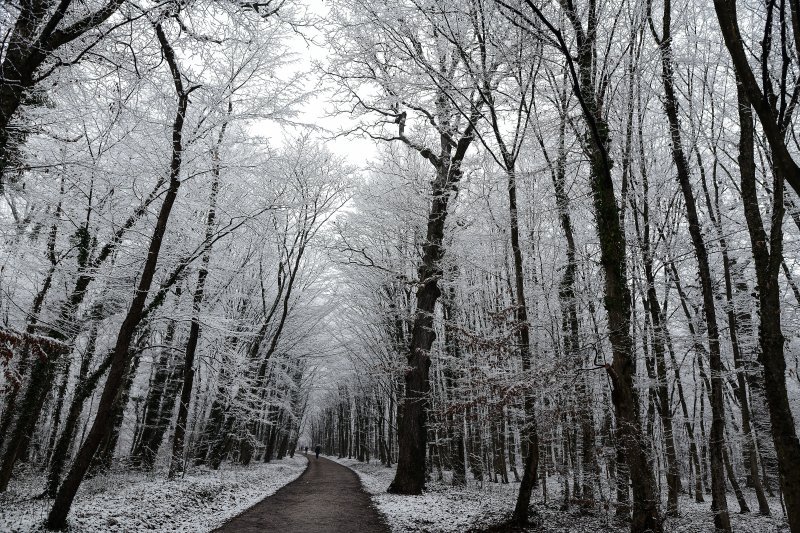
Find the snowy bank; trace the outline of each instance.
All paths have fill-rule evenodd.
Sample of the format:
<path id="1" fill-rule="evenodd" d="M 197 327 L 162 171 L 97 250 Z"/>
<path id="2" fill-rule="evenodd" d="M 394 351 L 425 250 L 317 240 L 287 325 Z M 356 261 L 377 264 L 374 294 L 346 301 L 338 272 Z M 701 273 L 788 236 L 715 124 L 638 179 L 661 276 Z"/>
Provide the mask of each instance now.
<path id="1" fill-rule="evenodd" d="M 358 474 L 365 489 L 371 496 L 376 507 L 395 533 L 456 533 L 485 531 L 504 522 L 511 516 L 520 484 L 513 482 L 507 484 L 485 483 L 480 485 L 473 481 L 466 487 L 454 488 L 446 482 L 449 473 L 445 472 L 445 481 L 428 481 L 428 491 L 418 496 L 389 495 L 386 491 L 394 476 L 396 467 L 387 468 L 379 463 L 361 463 L 353 459 L 329 457 L 341 464 L 349 467 Z M 567 510 L 562 510 L 560 496 L 561 487 L 557 476 L 551 476 L 548 481 L 549 503 L 543 504 L 541 491 L 535 492 L 532 499 L 531 531 L 550 533 L 627 533 L 630 527 L 615 520 L 611 510 L 592 509 L 587 511 L 574 504 Z M 733 528 L 737 533 L 790 533 L 777 498 L 770 500 L 773 517 L 760 516 L 756 513 L 739 514 L 735 496 L 729 493 L 728 502 Z M 673 533 L 713 533 L 714 529 L 709 496 L 706 503 L 699 504 L 685 496 L 680 499 L 680 517 L 665 522 L 665 531 Z M 757 509 L 756 501 L 752 501 L 749 508 Z"/>
<path id="2" fill-rule="evenodd" d="M 371 495 L 376 507 L 384 515 L 393 532 L 460 533 L 474 529 L 481 529 L 501 522 L 513 509 L 518 484 L 484 484 L 483 488 L 476 486 L 454 488 L 446 483 L 434 481 L 428 482 L 428 489 L 424 494 L 417 496 L 390 495 L 386 491 L 395 474 L 395 467 L 388 468 L 378 463 L 361 463 L 352 459 L 330 458 L 353 469 L 359 476 L 366 491 Z"/>
<path id="3" fill-rule="evenodd" d="M 70 512 L 68 531 L 72 533 L 118 531 L 127 533 L 148 531 L 193 532 L 210 531 L 276 491 L 299 476 L 307 467 L 307 460 L 299 453 L 294 457 L 266 464 L 260 463 L 244 467 L 237 465 L 225 465 L 219 470 L 193 469 L 180 479 L 168 482 L 162 474 L 116 473 L 96 477 L 84 482 Z M 48 499 L 34 499 L 43 491 L 44 481 L 42 476 L 24 476 L 11 484 L 8 492 L 0 495 L 0 532 L 13 532 L 44 531 L 43 525 L 52 502 Z"/>

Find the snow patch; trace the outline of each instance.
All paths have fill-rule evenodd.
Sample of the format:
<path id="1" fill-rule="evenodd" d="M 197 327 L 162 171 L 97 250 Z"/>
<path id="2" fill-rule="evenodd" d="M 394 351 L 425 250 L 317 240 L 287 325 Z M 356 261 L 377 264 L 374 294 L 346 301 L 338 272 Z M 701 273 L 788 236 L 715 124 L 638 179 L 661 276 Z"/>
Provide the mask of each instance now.
<path id="1" fill-rule="evenodd" d="M 225 465 L 219 470 L 199 469 L 191 470 L 182 478 L 171 481 L 164 479 L 163 475 L 124 472 L 98 476 L 83 483 L 70 512 L 68 532 L 75 533 L 116 531 L 123 532 L 196 532 L 213 530 L 300 476 L 308 464 L 306 458 L 299 454 L 294 457 L 265 464 L 261 463 L 245 467 L 238 465 Z M 35 499 L 44 489 L 44 477 L 40 474 L 14 480 L 6 493 L 0 495 L 0 531 L 11 533 L 37 531 L 45 531 L 43 525 L 52 504 L 51 499 Z"/>
<path id="2" fill-rule="evenodd" d="M 453 487 L 448 483 L 449 473 L 444 472 L 444 481 L 428 481 L 428 490 L 420 496 L 389 495 L 386 491 L 394 476 L 396 467 L 386 467 L 378 463 L 361 463 L 353 459 L 329 457 L 335 461 L 354 470 L 359 476 L 365 490 L 370 494 L 375 505 L 395 533 L 449 533 L 478 532 L 502 523 L 511 516 L 520 483 L 499 484 L 486 482 L 479 484 L 473 480 L 467 487 Z M 551 476 L 548 480 L 549 503 L 543 504 L 541 490 L 535 491 L 532 500 L 532 531 L 547 533 L 627 533 L 630 526 L 615 520 L 612 509 L 594 508 L 586 511 L 576 504 L 565 510 L 561 510 L 561 486 L 558 476 Z M 790 533 L 778 500 L 771 501 L 772 517 L 764 517 L 755 513 L 739 514 L 735 496 L 730 493 L 728 503 L 733 529 L 738 533 Z M 665 531 L 672 533 L 714 533 L 713 516 L 710 509 L 710 496 L 705 503 L 696 503 L 687 496 L 680 499 L 680 517 L 665 521 Z M 747 498 L 751 509 L 758 509 L 754 498 Z"/>

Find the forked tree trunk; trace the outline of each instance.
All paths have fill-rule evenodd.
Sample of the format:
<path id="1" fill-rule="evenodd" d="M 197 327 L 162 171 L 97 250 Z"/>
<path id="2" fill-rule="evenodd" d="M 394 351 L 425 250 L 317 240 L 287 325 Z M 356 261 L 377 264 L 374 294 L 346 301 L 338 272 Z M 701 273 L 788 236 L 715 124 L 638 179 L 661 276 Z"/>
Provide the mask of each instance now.
<path id="1" fill-rule="evenodd" d="M 740 89 L 740 96 L 748 101 L 751 107 L 756 113 L 762 126 L 763 131 L 771 150 L 775 165 L 780 168 L 784 178 L 790 185 L 796 194 L 800 194 L 800 167 L 793 159 L 786 142 L 786 128 L 789 124 L 780 122 L 773 112 L 773 99 L 778 99 L 777 95 L 772 94 L 769 88 L 760 88 L 755 75 L 749 64 L 749 53 L 745 51 L 745 42 L 739 29 L 736 0 L 714 0 L 715 9 L 725 44 L 730 54 Z M 797 0 L 791 0 L 790 4 L 793 12 L 792 28 L 794 32 L 796 52 L 800 56 L 800 27 Z M 784 118 L 791 121 L 791 111 Z M 771 26 L 767 25 L 767 31 L 771 33 Z M 783 11 L 785 3 L 779 8 Z M 764 40 L 770 40 L 767 35 Z M 749 111 L 751 118 L 753 111 Z"/>
<path id="2" fill-rule="evenodd" d="M 103 24 L 109 17 L 115 13 L 124 0 L 110 0 L 94 11 L 79 17 L 74 13 L 67 13 L 71 2 L 62 0 L 53 10 L 54 2 L 22 2 L 13 28 L 9 28 L 4 37 L 5 43 L 4 55 L 0 68 L 0 191 L 2 191 L 4 174 L 9 161 L 10 143 L 19 135 L 10 124 L 17 111 L 38 81 L 37 74 L 40 68 L 54 53 L 57 49 L 79 38 L 87 32 Z M 62 24 L 65 17 L 69 19 L 67 24 Z"/>
<path id="3" fill-rule="evenodd" d="M 440 155 L 435 157 L 429 149 L 423 149 L 419 152 L 432 163 L 436 173 L 432 186 L 432 199 L 428 214 L 426 238 L 423 247 L 423 256 L 418 269 L 418 283 L 415 312 L 405 374 L 405 394 L 398 413 L 398 458 L 396 474 L 388 489 L 390 493 L 414 495 L 422 493 L 425 486 L 425 464 L 427 441 L 427 414 L 429 386 L 430 349 L 435 338 L 434 323 L 434 314 L 436 303 L 441 293 L 438 283 L 442 275 L 441 262 L 445 253 L 443 241 L 450 197 L 456 190 L 462 174 L 461 164 L 473 139 L 475 122 L 477 118 L 478 105 L 457 143 L 442 138 Z M 443 95 L 439 100 L 439 106 L 446 106 L 446 100 Z M 404 125 L 400 122 L 400 136 Z"/>

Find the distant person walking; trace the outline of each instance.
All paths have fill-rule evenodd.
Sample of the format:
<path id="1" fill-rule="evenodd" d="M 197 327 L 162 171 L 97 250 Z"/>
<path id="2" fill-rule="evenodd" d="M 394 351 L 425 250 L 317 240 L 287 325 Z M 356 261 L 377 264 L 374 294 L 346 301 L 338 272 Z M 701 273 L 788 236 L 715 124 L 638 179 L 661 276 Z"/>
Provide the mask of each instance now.
<path id="1" fill-rule="evenodd" d="M 318 459 L 321 451 L 321 447 L 320 445 L 316 445 L 315 450 L 317 460 Z"/>

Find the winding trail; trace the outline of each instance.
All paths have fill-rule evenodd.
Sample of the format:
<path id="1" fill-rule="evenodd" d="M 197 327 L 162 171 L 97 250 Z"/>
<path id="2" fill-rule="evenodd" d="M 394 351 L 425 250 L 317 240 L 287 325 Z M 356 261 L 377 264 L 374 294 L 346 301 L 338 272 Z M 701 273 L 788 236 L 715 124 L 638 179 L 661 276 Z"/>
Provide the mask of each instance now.
<path id="1" fill-rule="evenodd" d="M 389 533 L 389 529 L 371 503 L 370 497 L 364 492 L 357 474 L 348 468 L 323 457 L 316 459 L 313 454 L 307 454 L 309 465 L 300 477 L 231 520 L 215 531 L 230 533 Z"/>

